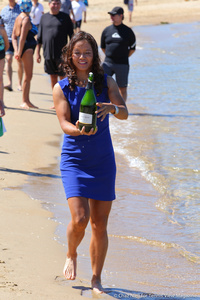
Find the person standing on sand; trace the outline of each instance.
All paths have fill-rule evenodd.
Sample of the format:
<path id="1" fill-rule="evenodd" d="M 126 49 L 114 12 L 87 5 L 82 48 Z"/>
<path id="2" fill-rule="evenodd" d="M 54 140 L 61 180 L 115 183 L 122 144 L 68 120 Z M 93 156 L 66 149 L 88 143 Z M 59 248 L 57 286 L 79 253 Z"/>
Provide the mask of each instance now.
<path id="1" fill-rule="evenodd" d="M 82 14 L 84 15 L 83 20 L 86 24 L 86 7 L 84 3 L 80 0 L 72 0 L 72 7 L 74 14 L 75 18 L 74 29 L 75 33 L 79 32 L 81 27 L 82 21 Z"/>
<path id="2" fill-rule="evenodd" d="M 60 166 L 62 179 L 71 214 L 71 220 L 67 228 L 68 248 L 66 261 L 63 272 L 66 280 L 74 280 L 76 277 L 77 255 L 77 249 L 83 238 L 89 221 L 90 220 L 92 232 L 90 247 L 90 255 L 93 275 L 91 281 L 91 286 L 96 293 L 103 293 L 103 288 L 101 284 L 101 274 L 106 256 L 108 246 L 107 223 L 113 200 L 115 199 L 115 187 L 116 167 L 114 153 L 109 128 L 109 113 L 113 114 L 118 119 L 124 120 L 128 118 L 128 113 L 126 105 L 119 92 L 118 86 L 112 77 L 106 75 L 101 67 L 97 44 L 93 36 L 85 32 L 81 31 L 73 36 L 68 46 L 64 47 L 63 52 L 63 66 L 66 73 L 67 77 L 57 83 L 53 90 L 53 98 L 57 116 L 64 134 L 64 138 L 61 157 L 61 162 Z M 91 129 L 89 133 L 85 133 L 85 127 L 80 131 L 78 128 L 79 109 L 82 98 L 84 94 L 89 72 L 93 72 L 94 76 L 94 85 L 97 101 L 97 130 Z"/>
<path id="3" fill-rule="evenodd" d="M 14 51 L 12 43 L 12 33 L 14 24 L 17 17 L 21 12 L 19 6 L 15 1 L 16 0 L 9 0 L 9 4 L 5 7 L 3 8 L 1 12 L 1 16 L 3 20 L 6 32 L 8 37 L 9 43 L 9 48 L 6 52 L 6 57 L 5 55 L 6 60 L 6 64 L 5 66 L 6 72 L 8 79 L 8 83 L 4 88 L 9 91 L 13 91 L 12 84 L 12 72 L 13 74 L 12 66 Z M 18 61 L 18 90 L 21 92 L 22 88 L 23 66 L 22 61 Z"/>
<path id="4" fill-rule="evenodd" d="M 40 24 L 39 25 L 39 29 L 37 37 L 36 59 L 39 64 L 41 60 L 40 50 L 43 44 L 43 53 L 45 61 L 44 66 L 45 72 L 50 75 L 52 89 L 57 82 L 59 77 L 62 79 L 65 75 L 62 70 L 59 70 L 61 52 L 63 47 L 67 44 L 69 36 L 70 40 L 73 34 L 73 25 L 71 19 L 69 15 L 65 13 L 60 11 L 61 5 L 60 0 L 49 0 L 49 4 L 50 12 L 44 14 L 41 18 Z M 54 106 L 50 108 L 54 109 Z"/>
<path id="5" fill-rule="evenodd" d="M 24 66 L 24 77 L 22 93 L 22 101 L 21 108 L 25 109 L 34 108 L 38 108 L 30 102 L 29 96 L 30 92 L 30 86 L 33 73 L 33 56 L 35 48 L 37 43 L 35 37 L 38 31 L 36 26 L 31 23 L 29 15 L 31 10 L 32 4 L 31 0 L 21 0 L 20 5 L 21 14 L 16 18 L 12 34 L 12 41 L 14 49 L 14 56 L 17 61 L 22 61 Z"/>
<path id="6" fill-rule="evenodd" d="M 102 50 L 105 54 L 105 59 L 102 66 L 103 66 L 104 72 L 111 76 L 114 74 L 116 75 L 116 81 L 119 87 L 120 92 L 122 96 L 125 101 L 127 100 L 127 88 L 128 84 L 129 64 L 129 57 L 135 52 L 136 46 L 136 38 L 134 33 L 131 28 L 123 24 L 124 12 L 123 8 L 119 7 L 114 7 L 109 13 L 113 24 L 105 28 L 102 33 L 101 37 L 101 41 L 100 45 Z"/>
<path id="7" fill-rule="evenodd" d="M 31 9 L 30 15 L 32 24 L 34 24 L 38 29 L 40 21 L 40 20 L 42 16 L 44 13 L 44 8 L 42 4 L 37 1 L 39 0 L 34 0 L 32 1 L 33 5 Z"/>
<path id="8" fill-rule="evenodd" d="M 75 22 L 75 18 L 74 13 L 72 7 L 71 0 L 61 0 L 61 7 L 60 11 L 61 11 L 69 15 L 70 17 L 71 15 L 72 22 L 76 23 Z"/>
<path id="9" fill-rule="evenodd" d="M 132 15 L 134 8 L 134 0 L 128 0 L 128 4 L 127 2 L 128 8 L 129 18 L 129 22 L 132 22 Z M 138 0 L 135 0 L 135 2 L 136 6 L 138 2 L 136 1 Z"/>

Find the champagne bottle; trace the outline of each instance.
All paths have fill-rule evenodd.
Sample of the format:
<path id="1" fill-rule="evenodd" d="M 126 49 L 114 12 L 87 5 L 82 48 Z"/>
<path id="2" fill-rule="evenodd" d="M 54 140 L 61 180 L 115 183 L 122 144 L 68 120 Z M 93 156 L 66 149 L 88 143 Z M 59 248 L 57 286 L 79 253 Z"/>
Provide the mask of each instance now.
<path id="1" fill-rule="evenodd" d="M 84 125 L 85 127 L 85 131 L 88 132 L 93 128 L 96 129 L 96 124 L 97 116 L 95 112 L 97 108 L 96 103 L 96 97 L 95 97 L 93 85 L 94 85 L 93 80 L 93 73 L 91 72 L 89 73 L 88 82 L 86 87 L 86 91 L 81 101 L 79 112 L 79 129 L 81 130 Z"/>

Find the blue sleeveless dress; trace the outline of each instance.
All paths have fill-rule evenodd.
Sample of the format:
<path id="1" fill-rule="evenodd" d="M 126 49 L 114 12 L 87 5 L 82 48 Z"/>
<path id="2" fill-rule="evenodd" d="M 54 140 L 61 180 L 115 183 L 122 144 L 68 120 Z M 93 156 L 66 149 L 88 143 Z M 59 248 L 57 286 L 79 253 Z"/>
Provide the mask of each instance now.
<path id="1" fill-rule="evenodd" d="M 109 127 L 109 115 L 107 115 L 103 122 L 98 117 L 97 120 L 98 131 L 95 135 L 89 136 L 82 135 L 76 137 L 64 134 L 63 146 L 62 147 L 60 167 L 62 180 L 67 200 L 70 197 L 78 196 L 105 201 L 111 201 L 115 199 L 115 189 L 116 167 L 113 147 L 112 144 Z M 85 92 L 85 88 L 79 87 L 76 86 L 74 91 L 70 91 L 68 79 L 66 78 L 58 82 L 71 108 L 71 121 L 74 125 L 78 119 L 80 103 Z M 110 102 L 107 91 L 107 74 L 104 77 L 104 87 L 102 93 L 97 97 L 97 102 L 104 102 L 108 103 Z"/>

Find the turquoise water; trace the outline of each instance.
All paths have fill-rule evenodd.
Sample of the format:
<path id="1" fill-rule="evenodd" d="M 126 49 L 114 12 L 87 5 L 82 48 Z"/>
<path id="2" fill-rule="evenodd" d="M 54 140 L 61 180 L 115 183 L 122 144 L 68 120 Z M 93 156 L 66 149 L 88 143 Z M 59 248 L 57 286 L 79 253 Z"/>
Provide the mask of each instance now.
<path id="1" fill-rule="evenodd" d="M 199 181 L 200 173 L 200 90 L 199 86 L 200 76 L 199 32 L 200 28 L 200 22 L 191 24 L 171 24 L 155 26 L 143 26 L 134 28 L 137 38 L 137 51 L 130 57 L 130 72 L 127 104 L 129 111 L 129 121 L 119 121 L 112 117 L 110 119 L 111 132 L 116 155 L 118 173 L 116 185 L 117 198 L 114 202 L 109 222 L 108 230 L 110 243 L 104 270 L 102 276 L 102 281 L 107 290 L 109 297 L 124 299 L 130 298 L 135 299 L 148 297 L 158 299 L 165 295 L 172 296 L 176 295 L 184 299 L 200 299 L 200 185 Z M 43 173 L 54 174 L 54 179 L 50 176 L 40 178 L 39 187 L 37 178 L 31 178 L 25 189 L 34 198 L 42 200 L 46 208 L 51 210 L 56 214 L 54 218 L 58 225 L 55 235 L 57 240 L 66 248 L 65 230 L 70 218 L 69 210 L 66 203 L 59 172 L 59 158 L 57 164 L 39 172 Z M 78 265 L 79 279 L 88 283 L 91 277 L 91 273 L 89 253 L 90 226 L 88 226 L 85 237 L 78 251 L 79 255 Z M 90 291 L 84 291 L 83 295 L 90 295 Z M 149 293 L 155 294 L 150 297 Z"/>

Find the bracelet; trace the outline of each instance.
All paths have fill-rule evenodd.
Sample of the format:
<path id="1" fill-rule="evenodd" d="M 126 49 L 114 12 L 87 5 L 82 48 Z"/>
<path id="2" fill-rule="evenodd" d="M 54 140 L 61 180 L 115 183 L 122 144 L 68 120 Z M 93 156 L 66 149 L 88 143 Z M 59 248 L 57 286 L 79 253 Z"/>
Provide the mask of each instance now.
<path id="1" fill-rule="evenodd" d="M 118 106 L 117 106 L 114 104 L 113 104 L 115 108 L 115 113 L 114 111 L 113 115 L 117 115 L 119 113 L 119 109 Z"/>

